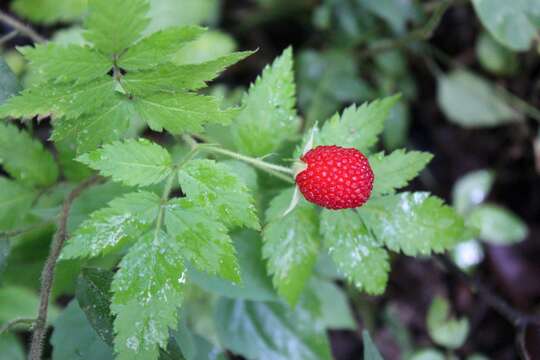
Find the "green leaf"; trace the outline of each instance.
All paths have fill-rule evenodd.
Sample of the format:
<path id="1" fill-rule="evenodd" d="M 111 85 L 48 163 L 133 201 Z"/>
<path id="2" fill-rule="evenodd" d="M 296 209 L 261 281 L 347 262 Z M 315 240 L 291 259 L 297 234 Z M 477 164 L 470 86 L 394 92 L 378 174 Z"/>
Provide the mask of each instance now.
<path id="1" fill-rule="evenodd" d="M 206 62 L 226 55 L 236 50 L 237 46 L 234 38 L 230 34 L 215 30 L 211 30 L 206 32 L 195 40 L 187 44 L 174 55 L 172 62 L 179 65 L 188 64 L 196 64 Z M 217 0 L 209 0 L 217 3 Z"/>
<path id="2" fill-rule="evenodd" d="M 24 349 L 16 335 L 6 332 L 0 335 L 0 348 L 2 352 L 0 359 L 5 360 L 25 360 L 26 358 L 25 354 Z"/>
<path id="3" fill-rule="evenodd" d="M 522 115 L 513 109 L 502 95 L 496 90 L 494 85 L 486 80 L 470 72 L 463 70 L 455 70 L 449 74 L 438 77 L 438 101 L 443 111 L 450 121 L 464 127 L 490 127 L 512 123 L 522 120 Z"/>
<path id="4" fill-rule="evenodd" d="M 537 35 L 540 24 L 540 4 L 534 0 L 519 0 L 514 2 L 510 2 L 503 0 L 472 0 L 474 8 L 482 23 L 491 33 L 497 40 L 509 48 L 518 51 L 524 51 L 529 49 L 534 39 Z"/>
<path id="5" fill-rule="evenodd" d="M 331 352 L 324 328 L 315 321 L 309 312 L 299 306 L 294 311 L 282 305 L 275 303 L 254 302 L 221 298 L 216 305 L 215 321 L 220 341 L 228 349 L 249 359 L 297 360 L 316 360 L 331 359 Z"/>
<path id="6" fill-rule="evenodd" d="M 112 301 L 111 310 L 116 316 L 114 323 L 115 333 L 115 351 L 117 355 L 116 360 L 153 360 L 158 358 L 159 353 L 158 348 L 166 348 L 169 337 L 169 328 L 175 328 L 177 324 L 177 309 L 182 303 L 185 284 L 185 269 L 182 260 L 182 250 L 178 243 L 162 232 L 155 234 L 151 232 L 141 238 L 129 251 L 120 263 L 120 268 L 114 277 L 112 288 L 114 294 Z"/>
<path id="7" fill-rule="evenodd" d="M 173 134 L 181 134 L 187 132 L 202 132 L 204 123 L 214 123 L 226 125 L 230 123 L 237 113 L 238 109 L 231 109 L 221 110 L 218 99 L 208 96 L 202 96 L 187 92 L 179 92 L 174 94 L 164 93 L 159 93 L 143 98 L 136 98 L 134 101 L 135 108 L 142 119 L 147 122 L 151 129 L 155 131 L 161 131 L 165 129 Z"/>
<path id="8" fill-rule="evenodd" d="M 79 182 L 91 176 L 93 172 L 90 168 L 76 160 L 77 154 L 76 144 L 75 139 L 63 139 L 55 142 L 55 147 L 57 151 L 57 160 L 63 176 L 69 181 L 75 183 Z"/>
<path id="9" fill-rule="evenodd" d="M 382 294 L 386 287 L 390 266 L 387 252 L 366 228 L 358 214 L 352 210 L 335 211 L 323 210 L 321 217 L 321 232 L 323 236 L 324 243 L 338 268 L 347 278 L 352 283 L 359 289 L 371 294 Z"/>
<path id="10" fill-rule="evenodd" d="M 377 141 L 384 128 L 384 123 L 388 116 L 390 110 L 399 99 L 399 95 L 368 103 L 365 103 L 359 107 L 353 105 L 344 110 L 341 116 L 336 114 L 324 124 L 321 130 L 315 133 L 314 142 L 314 146 L 323 145 L 336 145 L 355 148 L 367 154 L 371 148 Z M 304 139 L 304 144 L 310 135 L 309 132 Z"/>
<path id="11" fill-rule="evenodd" d="M 362 336 L 364 348 L 364 360 L 383 360 L 383 359 L 379 351 L 370 336 L 368 331 L 364 330 L 362 333 Z"/>
<path id="12" fill-rule="evenodd" d="M 243 109 L 231 127 L 232 134 L 236 147 L 243 153 L 253 156 L 261 156 L 269 154 L 277 150 L 281 144 L 299 129 L 299 123 L 295 107 L 296 100 L 293 67 L 293 58 L 292 49 L 288 48 L 276 59 L 272 65 L 265 68 L 261 76 L 256 79 L 243 99 Z"/>
<path id="13" fill-rule="evenodd" d="M 5 123 L 0 123 L 0 163 L 5 170 L 13 177 L 26 185 L 35 186 L 49 186 L 55 183 L 58 177 L 59 171 L 51 153 L 45 150 L 43 146 L 39 141 L 32 138 L 27 132 L 19 130 L 16 126 Z"/>
<path id="14" fill-rule="evenodd" d="M 347 297 L 344 291 L 332 282 L 318 279 L 311 281 L 310 287 L 319 304 L 319 313 L 317 317 L 317 320 L 321 321 L 327 329 L 348 330 L 356 330 L 356 325 L 354 316 L 348 303 Z"/>
<path id="15" fill-rule="evenodd" d="M 0 285 L 2 282 L 2 277 L 3 273 L 7 266 L 8 260 L 11 250 L 10 242 L 8 238 L 0 237 Z"/>
<path id="16" fill-rule="evenodd" d="M 4 58 L 0 57 L 0 105 L 4 103 L 8 98 L 16 94 L 20 89 L 20 85 L 17 78 L 13 72 L 9 67 L 5 61 Z"/>
<path id="17" fill-rule="evenodd" d="M 291 200 L 293 191 L 289 189 L 281 193 L 272 200 L 266 214 L 267 222 L 263 234 L 263 257 L 268 260 L 268 272 L 273 275 L 273 282 L 278 292 L 291 306 L 296 304 L 312 273 L 316 262 L 319 249 L 319 234 L 317 212 L 314 206 L 302 200 L 293 211 L 282 217 Z"/>
<path id="18" fill-rule="evenodd" d="M 72 301 L 60 315 L 54 324 L 54 330 L 51 339 L 51 344 L 53 347 L 53 353 L 52 355 L 55 360 L 71 360 L 75 359 L 86 360 L 98 359 L 103 360 L 114 360 L 112 349 L 105 343 L 99 337 L 89 323 L 76 301 Z"/>
<path id="19" fill-rule="evenodd" d="M 119 66 L 124 69 L 130 70 L 135 70 L 152 68 L 160 64 L 167 63 L 175 53 L 187 43 L 195 39 L 206 31 L 205 29 L 197 26 L 180 27 L 170 28 L 156 32 L 144 38 L 137 43 L 120 56 L 119 61 Z"/>
<path id="20" fill-rule="evenodd" d="M 127 241 L 134 241 L 157 217 L 160 206 L 160 200 L 157 195 L 147 192 L 139 192 L 125 195 L 110 202 L 108 207 L 94 212 L 76 231 L 67 243 L 62 252 L 62 259 L 69 259 L 87 257 L 94 257 L 109 253 Z"/>
<path id="21" fill-rule="evenodd" d="M 157 144 L 144 139 L 138 140 L 127 140 L 123 142 L 115 142 L 111 144 L 105 145 L 101 148 L 90 153 L 79 156 L 77 160 L 92 168 L 99 171 L 102 176 L 110 176 L 114 181 L 121 182 L 129 186 L 146 186 L 159 183 L 172 174 L 172 161 L 170 155 L 164 148 Z"/>
<path id="22" fill-rule="evenodd" d="M 469 224 L 480 229 L 480 238 L 490 243 L 501 245 L 508 245 L 524 241 L 528 234 L 528 229 L 526 224 L 516 215 L 507 209 L 491 204 L 486 204 L 478 207 L 471 211 L 468 221 Z"/>
<path id="23" fill-rule="evenodd" d="M 369 157 L 369 162 L 372 168 L 374 175 L 374 180 L 372 196 L 390 194 L 394 194 L 399 189 L 404 187 L 422 171 L 433 157 L 430 153 L 416 151 L 406 152 L 402 149 L 393 152 L 385 157 L 384 153 L 379 153 Z"/>
<path id="24" fill-rule="evenodd" d="M 33 202 L 37 195 L 36 191 L 28 188 L 5 178 L 0 176 L 0 230 L 12 229 L 23 223 L 24 219 L 31 208 Z"/>
<path id="25" fill-rule="evenodd" d="M 39 304 L 39 298 L 37 292 L 21 286 L 5 286 L 0 289 L 0 325 L 17 318 L 35 318 L 37 309 Z M 51 304 L 49 306 L 49 320 L 54 321 L 58 314 L 58 309 L 55 305 Z"/>
<path id="26" fill-rule="evenodd" d="M 110 291 L 112 280 L 114 275 L 111 271 L 93 268 L 84 268 L 81 272 L 77 280 L 76 293 L 77 300 L 86 317 L 98 335 L 107 345 L 113 345 L 113 324 L 114 318 L 110 312 L 111 298 L 112 295 Z"/>
<path id="27" fill-rule="evenodd" d="M 212 212 L 198 206 L 186 199 L 172 199 L 166 209 L 165 222 L 169 235 L 175 240 L 184 258 L 200 270 L 213 274 L 217 274 L 223 278 L 236 282 L 240 281 L 239 269 L 232 241 L 227 232 L 226 226 L 213 216 Z"/>
<path id="28" fill-rule="evenodd" d="M 417 351 L 411 356 L 411 360 L 446 360 L 446 358 L 444 354 L 443 354 L 438 350 L 434 348 L 425 348 L 427 349 L 422 349 Z"/>
<path id="29" fill-rule="evenodd" d="M 497 41 L 487 32 L 483 32 L 477 39 L 476 45 L 475 47 L 477 59 L 484 69 L 496 75 L 514 75 L 519 69 L 519 60 L 518 55 Z"/>
<path id="30" fill-rule="evenodd" d="M 112 67 L 112 61 L 92 48 L 83 46 L 73 45 L 64 46 L 53 43 L 47 43 L 45 44 L 38 44 L 34 47 L 27 47 L 19 48 L 19 50 L 29 62 L 32 70 L 38 73 L 40 79 L 56 82 L 69 82 L 84 83 L 104 76 Z"/>
<path id="31" fill-rule="evenodd" d="M 219 12 L 221 4 L 219 0 L 161 0 L 159 1 L 151 1 L 150 17 L 152 18 L 152 22 L 146 32 L 149 33 L 172 26 L 203 24 L 214 24 Z"/>
<path id="32" fill-rule="evenodd" d="M 266 272 L 266 265 L 262 259 L 262 242 L 258 233 L 251 231 L 244 231 L 232 235 L 233 240 L 237 255 L 240 272 L 241 283 L 239 284 L 208 275 L 193 268 L 188 268 L 188 276 L 191 281 L 206 291 L 222 296 L 257 301 L 278 301 L 279 299 L 277 295 L 274 291 L 272 283 Z"/>
<path id="33" fill-rule="evenodd" d="M 83 14 L 87 7 L 87 0 L 16 0 L 11 4 L 11 9 L 17 14 L 34 22 L 39 23 L 52 24 L 56 22 L 70 22 L 79 19 Z"/>
<path id="34" fill-rule="evenodd" d="M 487 197 L 492 187 L 495 180 L 495 175 L 493 171 L 485 170 L 478 170 L 467 174 L 460 178 L 454 185 L 452 192 L 453 205 L 460 214 L 464 214 L 468 212 L 476 206 L 482 203 Z"/>
<path id="35" fill-rule="evenodd" d="M 450 317 L 449 304 L 447 300 L 441 297 L 436 297 L 433 301 L 429 309 L 427 317 L 427 325 L 429 333 L 435 343 L 450 349 L 457 349 L 463 345 L 469 333 L 469 323 L 466 318 L 456 319 Z"/>
<path id="36" fill-rule="evenodd" d="M 149 95 L 159 92 L 165 92 L 170 93 L 201 89 L 206 87 L 208 82 L 216 78 L 225 68 L 234 64 L 253 53 L 247 51 L 245 52 L 238 52 L 226 55 L 213 60 L 197 64 L 177 65 L 169 63 L 160 64 L 150 69 L 142 71 L 136 71 L 127 73 L 123 79 L 123 83 L 128 90 L 134 94 Z"/>
<path id="37" fill-rule="evenodd" d="M 85 25 L 87 31 L 84 35 L 85 39 L 94 44 L 97 49 L 107 55 L 117 55 L 130 46 L 139 38 L 144 30 L 149 25 L 149 19 L 145 16 L 149 9 L 148 1 L 144 0 L 131 0 L 129 6 L 122 0 L 89 0 L 89 15 L 86 20 Z"/>
<path id="38" fill-rule="evenodd" d="M 260 228 L 253 197 L 242 180 L 237 176 L 225 165 L 217 163 L 211 160 L 192 160 L 182 166 L 178 173 L 179 181 L 183 191 L 193 203 L 206 209 L 210 212 L 215 213 L 215 217 L 230 227 L 239 226 L 245 226 L 255 229 Z"/>
<path id="39" fill-rule="evenodd" d="M 371 200 L 358 210 L 359 214 L 378 241 L 382 242 L 390 249 L 394 251 L 401 251 L 408 256 L 427 255 L 433 252 L 440 253 L 451 248 L 459 242 L 467 239 L 468 234 L 464 225 L 464 221 L 451 207 L 444 205 L 441 199 L 422 192 L 412 193 L 407 192 Z"/>
<path id="40" fill-rule="evenodd" d="M 409 1 L 379 0 L 359 0 L 358 3 L 370 12 L 384 20 L 396 33 L 403 33 L 406 29 L 407 22 L 412 20 L 415 18 L 416 12 L 413 2 Z"/>

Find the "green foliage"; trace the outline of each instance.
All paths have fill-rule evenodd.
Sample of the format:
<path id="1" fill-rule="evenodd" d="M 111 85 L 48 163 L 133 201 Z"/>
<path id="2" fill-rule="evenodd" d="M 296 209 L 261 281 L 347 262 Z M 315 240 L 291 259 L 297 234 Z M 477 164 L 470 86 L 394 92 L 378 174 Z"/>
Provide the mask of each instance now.
<path id="1" fill-rule="evenodd" d="M 476 52 L 478 60 L 485 69 L 497 75 L 510 75 L 515 74 L 519 67 L 519 60 L 516 53 L 513 52 L 496 41 L 492 36 L 487 33 L 482 33 L 477 42 L 476 47 Z"/>
<path id="2" fill-rule="evenodd" d="M 4 103 L 9 97 L 16 93 L 20 90 L 20 85 L 15 75 L 6 62 L 3 57 L 0 57 L 0 104 Z"/>
<path id="3" fill-rule="evenodd" d="M 17 318 L 31 318 L 35 315 L 35 311 L 38 307 L 39 301 L 38 294 L 29 288 L 17 286 L 3 286 L 0 290 L 0 325 Z M 49 320 L 53 321 L 58 316 L 58 308 L 51 303 L 49 306 Z"/>
<path id="4" fill-rule="evenodd" d="M 38 192 L 0 176 L 0 229 L 3 230 L 14 228 L 23 223 L 25 217 L 31 208 L 33 202 Z"/>
<path id="5" fill-rule="evenodd" d="M 35 22 L 49 24 L 61 21 L 70 21 L 75 20 L 81 17 L 86 9 L 87 4 L 87 0 L 15 0 L 10 7 L 18 14 Z"/>
<path id="6" fill-rule="evenodd" d="M 371 338 L 371 337 L 368 332 L 365 329 L 362 333 L 362 336 L 364 348 L 364 360 L 381 360 L 383 359 L 379 351 Z"/>
<path id="7" fill-rule="evenodd" d="M 287 48 L 281 56 L 276 59 L 272 65 L 265 68 L 262 74 L 251 86 L 248 93 L 243 97 L 243 109 L 231 128 L 232 134 L 236 147 L 243 153 L 254 156 L 260 156 L 267 155 L 277 150 L 284 141 L 289 138 L 298 129 L 299 124 L 295 108 L 296 101 L 293 69 L 292 48 Z"/>
<path id="8" fill-rule="evenodd" d="M 471 225 L 480 229 L 480 238 L 491 243 L 501 245 L 507 245 L 523 241 L 527 237 L 528 233 L 527 225 L 517 216 L 507 209 L 491 204 L 485 204 L 478 207 L 471 211 L 468 221 Z"/>
<path id="9" fill-rule="evenodd" d="M 487 197 L 495 181 L 495 175 L 493 171 L 487 170 L 479 170 L 467 174 L 458 180 L 454 185 L 452 197 L 454 206 L 459 213 L 463 214 L 468 212 L 476 206 L 483 202 Z"/>
<path id="10" fill-rule="evenodd" d="M 0 360 L 23 360 L 26 358 L 25 355 L 24 350 L 20 342 L 15 335 L 8 333 L 3 333 L 0 337 L 0 349 L 2 349 L 2 353 L 0 355 Z"/>
<path id="11" fill-rule="evenodd" d="M 427 320 L 427 326 L 431 337 L 437 344 L 451 349 L 455 349 L 461 347 L 465 341 L 469 331 L 469 323 L 466 318 L 458 319 L 451 318 L 449 314 L 449 305 L 448 301 L 441 297 L 437 297 L 433 301 L 429 309 Z"/>

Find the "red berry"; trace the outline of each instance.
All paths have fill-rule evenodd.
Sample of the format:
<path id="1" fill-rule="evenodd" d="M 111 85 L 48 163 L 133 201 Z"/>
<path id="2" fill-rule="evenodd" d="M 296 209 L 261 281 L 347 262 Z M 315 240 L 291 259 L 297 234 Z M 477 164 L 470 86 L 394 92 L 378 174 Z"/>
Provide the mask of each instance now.
<path id="1" fill-rule="evenodd" d="M 302 156 L 301 160 L 307 164 L 307 168 L 299 173 L 296 177 L 296 182 L 301 192 L 307 200 L 322 207 L 335 210 L 339 209 L 354 208 L 361 206 L 369 199 L 373 186 L 374 176 L 367 157 L 355 148 L 344 148 L 337 146 L 318 146 Z"/>

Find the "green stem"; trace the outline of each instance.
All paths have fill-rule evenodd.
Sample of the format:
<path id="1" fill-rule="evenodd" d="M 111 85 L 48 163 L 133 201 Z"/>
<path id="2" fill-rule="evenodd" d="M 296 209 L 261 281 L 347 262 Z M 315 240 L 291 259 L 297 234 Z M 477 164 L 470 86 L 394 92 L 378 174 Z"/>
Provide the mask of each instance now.
<path id="1" fill-rule="evenodd" d="M 159 234 L 163 225 L 165 209 L 166 204 L 170 196 L 176 176 L 176 171 L 173 172 L 168 178 L 163 191 L 161 199 L 161 204 L 157 219 L 156 221 L 155 238 L 158 238 Z"/>

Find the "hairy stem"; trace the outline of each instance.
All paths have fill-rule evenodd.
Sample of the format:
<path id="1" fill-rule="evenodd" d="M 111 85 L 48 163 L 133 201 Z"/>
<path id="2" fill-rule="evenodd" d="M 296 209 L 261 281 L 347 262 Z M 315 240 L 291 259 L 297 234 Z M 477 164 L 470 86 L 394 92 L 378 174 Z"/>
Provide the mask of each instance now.
<path id="1" fill-rule="evenodd" d="M 17 318 L 15 319 L 10 321 L 5 324 L 1 327 L 0 328 L 0 335 L 8 331 L 12 328 L 18 325 L 27 325 L 31 327 L 37 319 L 29 318 Z"/>
<path id="2" fill-rule="evenodd" d="M 36 43 L 45 42 L 46 39 L 35 31 L 35 30 L 9 15 L 3 11 L 0 10 L 0 22 L 1 22 L 17 31 L 22 34 L 28 37 Z"/>
<path id="3" fill-rule="evenodd" d="M 65 241 L 67 237 L 67 223 L 70 210 L 75 199 L 86 189 L 96 184 L 102 180 L 99 176 L 94 176 L 81 183 L 73 190 L 69 194 L 64 201 L 56 232 L 51 245 L 51 250 L 43 268 L 41 276 L 41 281 L 40 302 L 38 310 L 38 314 L 35 324 L 30 347 L 29 360 L 41 360 L 43 351 L 43 344 L 46 331 L 46 326 L 49 300 L 53 282 L 56 263 L 59 257 Z"/>

